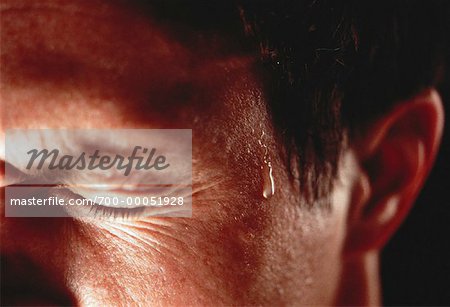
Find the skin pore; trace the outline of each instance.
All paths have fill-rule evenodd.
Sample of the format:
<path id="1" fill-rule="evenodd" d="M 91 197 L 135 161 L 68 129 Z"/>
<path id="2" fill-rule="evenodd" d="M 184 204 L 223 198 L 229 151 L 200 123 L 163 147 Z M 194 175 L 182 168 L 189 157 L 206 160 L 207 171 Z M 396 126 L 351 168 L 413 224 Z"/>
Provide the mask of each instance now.
<path id="1" fill-rule="evenodd" d="M 280 156 L 282 146 L 276 136 L 256 68 L 257 55 L 224 50 L 227 42 L 207 37 L 187 43 L 154 19 L 122 6 L 104 1 L 21 1 L 2 1 L 1 66 L 1 136 L 3 145 L 5 130 L 11 128 L 187 128 L 193 130 L 193 218 L 145 218 L 135 221 L 88 221 L 65 218 L 5 218 L 2 207 L 1 228 L 1 252 L 7 269 L 1 283 L 26 284 L 25 279 L 34 278 L 43 290 L 29 295 L 30 299 L 81 305 L 177 304 L 182 305 L 243 305 L 268 304 L 331 305 L 338 298 L 348 302 L 340 279 L 358 284 L 361 302 L 378 303 L 377 250 L 349 262 L 342 255 L 348 249 L 348 229 L 359 231 L 359 223 L 348 225 L 349 213 L 353 203 L 363 206 L 369 200 L 371 179 L 360 175 L 358 151 L 348 149 L 343 153 L 339 175 L 331 195 L 331 210 L 317 206 L 309 209 L 302 205 L 298 182 L 292 180 Z M 267 173 L 263 167 L 265 155 L 270 158 L 276 190 L 272 197 L 264 198 L 263 191 Z M 426 156 L 431 161 L 438 141 L 434 139 Z M 23 302 L 24 294 L 10 297 L 11 304 Z M 381 247 L 377 242 L 363 251 Z M 4 182 L 0 191 L 4 200 Z M 373 277 L 367 282 L 367 271 Z M 5 160 L 3 147 L 0 159 Z M 430 161 L 422 168 L 429 169 Z"/>

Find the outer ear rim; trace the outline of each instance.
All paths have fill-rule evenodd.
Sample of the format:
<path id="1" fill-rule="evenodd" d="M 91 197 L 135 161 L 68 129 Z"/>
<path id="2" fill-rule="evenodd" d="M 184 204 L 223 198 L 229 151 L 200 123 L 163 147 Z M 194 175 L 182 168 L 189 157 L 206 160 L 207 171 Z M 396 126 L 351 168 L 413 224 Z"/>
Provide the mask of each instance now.
<path id="1" fill-rule="evenodd" d="M 404 220 L 418 195 L 435 161 L 442 136 L 444 127 L 444 108 L 438 92 L 434 89 L 427 89 L 414 97 L 399 103 L 385 116 L 374 122 L 365 133 L 365 137 L 354 141 L 352 148 L 357 158 L 361 163 L 352 193 L 350 208 L 357 208 L 352 210 L 352 215 L 348 220 L 348 232 L 344 251 L 350 255 L 368 252 L 381 249 Z M 423 161 L 418 161 L 417 170 L 403 187 L 404 191 L 398 195 L 386 193 L 383 198 L 376 203 L 373 211 L 368 217 L 364 215 L 364 209 L 370 202 L 376 191 L 374 191 L 368 174 L 363 164 L 376 154 L 391 129 L 409 112 L 417 112 L 423 108 L 424 112 L 420 114 L 428 130 L 425 146 L 426 152 L 420 153 L 420 141 L 417 137 L 418 148 L 416 156 Z M 358 195 L 362 190 L 367 195 Z"/>
<path id="2" fill-rule="evenodd" d="M 444 110 L 441 98 L 438 92 L 433 88 L 428 88 L 412 98 L 400 102 L 389 112 L 390 116 L 386 119 L 384 118 L 376 120 L 373 124 L 371 124 L 364 136 L 368 135 L 372 137 L 372 141 L 368 144 L 359 137 L 352 141 L 353 145 L 352 147 L 356 152 L 358 157 L 363 160 L 372 154 L 386 132 L 399 117 L 413 104 L 429 103 L 433 104 L 437 111 L 436 113 L 437 117 L 435 121 L 436 126 L 434 128 L 438 132 L 433 142 L 433 150 L 437 150 L 440 144 L 444 127 Z"/>

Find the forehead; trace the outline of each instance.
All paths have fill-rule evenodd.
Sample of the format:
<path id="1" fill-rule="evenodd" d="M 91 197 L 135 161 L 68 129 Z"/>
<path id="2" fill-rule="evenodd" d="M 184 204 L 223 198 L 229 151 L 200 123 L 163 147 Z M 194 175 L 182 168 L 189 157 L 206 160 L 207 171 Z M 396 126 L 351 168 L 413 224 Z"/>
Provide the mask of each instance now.
<path id="1" fill-rule="evenodd" d="M 2 46 L 3 54 L 7 54 L 8 66 L 5 73 L 9 72 L 9 68 L 18 68 L 13 64 L 20 64 L 26 55 L 29 71 L 25 75 L 34 73 L 36 65 L 63 66 L 57 71 L 74 74 L 76 66 L 80 69 L 87 66 L 101 70 L 123 70 L 126 65 L 135 65 L 142 66 L 142 70 L 155 64 L 164 65 L 176 58 L 181 71 L 184 64 L 194 61 L 191 56 L 200 54 L 212 57 L 216 55 L 220 45 L 218 41 L 210 41 L 188 23 L 191 18 L 188 14 L 182 18 L 175 13 L 168 14 L 173 6 L 149 5 L 139 5 L 139 1 L 130 4 L 94 0 L 92 1 L 39 1 L 2 1 Z M 184 26 L 180 26 L 181 19 L 187 22 Z M 210 48 L 198 48 L 202 43 Z M 49 70 L 49 74 L 56 71 Z M 215 38 L 221 35 L 217 33 Z M 38 77 L 36 72 L 34 77 Z"/>
<path id="2" fill-rule="evenodd" d="M 218 84 L 224 84 L 224 72 L 238 71 L 247 65 L 249 60 L 231 49 L 221 26 L 228 28 L 217 20 L 212 21 L 205 10 L 195 11 L 194 5 L 182 15 L 179 7 L 172 2 L 157 2 L 143 5 L 140 1 L 127 2 L 94 0 L 90 1 L 2 1 L 1 35 L 2 85 L 2 105 L 10 114 L 4 114 L 4 122 L 26 117 L 26 111 L 33 110 L 34 115 L 40 114 L 39 106 L 52 104 L 52 112 L 62 108 L 66 111 L 76 104 L 72 117 L 89 118 L 97 109 L 100 114 L 117 112 L 117 116 L 107 122 L 117 120 L 124 111 L 119 109 L 126 106 L 128 116 L 133 107 L 139 112 L 151 106 L 153 111 L 161 106 L 165 112 L 174 106 L 181 107 L 189 100 L 201 101 L 198 97 L 191 97 L 196 93 L 212 93 Z M 90 107 L 90 114 L 82 114 L 84 104 Z M 19 104 L 23 106 L 21 110 L 12 107 Z M 197 20 L 200 16 L 205 16 L 204 20 Z"/>
<path id="3" fill-rule="evenodd" d="M 184 64 L 190 54 L 188 50 L 167 37 L 160 28 L 153 24 L 149 18 L 144 19 L 139 16 L 110 5 L 104 6 L 92 4 L 88 6 L 83 4 L 71 6 L 66 3 L 53 2 L 47 2 L 36 4 L 24 2 L 22 6 L 15 4 L 9 6 L 4 3 L 2 13 L 2 61 L 7 65 L 3 69 L 4 80 L 11 81 L 11 86 L 21 86 L 20 82 L 26 82 L 26 86 L 30 86 L 35 82 L 56 79 L 63 81 L 69 78 L 81 77 L 86 80 L 90 76 L 85 72 L 114 75 L 132 70 L 148 71 L 159 62 L 162 66 L 175 59 Z M 12 75 L 21 75 L 20 79 L 7 78 Z"/>
<path id="4" fill-rule="evenodd" d="M 96 60 L 100 57 L 111 65 L 133 53 L 133 56 L 140 55 L 136 60 L 146 63 L 159 54 L 177 57 L 187 51 L 195 52 L 196 56 L 207 57 L 221 56 L 242 51 L 243 33 L 237 7 L 230 1 L 198 1 L 167 0 L 161 1 L 109 0 L 72 1 L 68 0 L 6 0 L 1 2 L 2 26 L 2 48 L 6 48 L 19 41 L 26 44 L 28 48 L 34 46 L 55 52 L 63 47 L 66 52 L 73 53 L 74 49 L 78 54 L 83 55 L 87 60 L 92 59 Z"/>

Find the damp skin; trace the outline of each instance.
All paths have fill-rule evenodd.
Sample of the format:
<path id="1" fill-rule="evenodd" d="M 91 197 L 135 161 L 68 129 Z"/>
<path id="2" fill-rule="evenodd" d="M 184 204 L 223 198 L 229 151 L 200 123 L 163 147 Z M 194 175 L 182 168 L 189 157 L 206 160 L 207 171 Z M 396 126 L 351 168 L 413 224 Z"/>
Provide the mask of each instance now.
<path id="1" fill-rule="evenodd" d="M 20 284 L 24 279 L 41 281 L 37 272 L 44 272 L 48 278 L 41 282 L 43 289 L 52 289 L 51 281 L 60 287 L 52 295 L 72 294 L 74 301 L 54 305 L 104 306 L 109 305 L 241 306 L 256 305 L 329 305 L 333 290 L 328 285 L 336 280 L 331 269 L 337 266 L 341 244 L 339 228 L 314 212 L 305 211 L 292 199 L 288 177 L 276 154 L 276 148 L 259 77 L 247 57 L 234 52 L 214 52 L 221 47 L 205 40 L 203 48 L 186 38 L 187 43 L 176 41 L 177 35 L 167 35 L 168 22 L 158 28 L 158 19 L 113 6 L 120 1 L 24 0 L 3 0 L 9 7 L 16 6 L 20 9 L 9 9 L 2 16 L 2 52 L 9 61 L 2 62 L 2 78 L 1 109 L 5 128 L 181 128 L 193 128 L 193 218 L 151 218 L 138 221 L 85 221 L 70 219 L 2 219 L 1 250 L 17 269 L 5 281 Z M 192 89 L 192 96 L 177 92 L 178 88 Z M 276 191 L 268 201 L 263 197 L 264 186 L 270 194 Z M 266 131 L 259 145 L 261 129 Z M 270 180 L 270 166 L 276 182 Z M 306 287 L 308 276 L 314 282 Z M 261 200 L 272 205 L 261 207 Z M 250 127 L 255 129 L 255 134 L 248 133 Z M 265 146 L 269 149 L 264 160 Z M 244 165 L 242 169 L 231 165 Z"/>

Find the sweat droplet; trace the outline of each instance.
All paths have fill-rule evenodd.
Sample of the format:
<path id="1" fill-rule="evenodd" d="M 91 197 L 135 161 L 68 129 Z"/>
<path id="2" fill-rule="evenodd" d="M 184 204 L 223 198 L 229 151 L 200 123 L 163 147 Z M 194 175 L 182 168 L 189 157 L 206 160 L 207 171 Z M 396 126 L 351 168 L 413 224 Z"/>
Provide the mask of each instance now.
<path id="1" fill-rule="evenodd" d="M 273 175 L 273 170 L 272 165 L 270 159 L 268 155 L 268 149 L 267 145 L 264 144 L 262 140 L 265 135 L 264 131 L 263 131 L 259 141 L 260 146 L 264 148 L 264 152 L 263 161 L 264 165 L 261 167 L 263 174 L 262 173 L 263 181 L 263 197 L 267 199 L 274 195 L 275 191 L 275 185 Z"/>
<path id="2" fill-rule="evenodd" d="M 267 199 L 269 199 L 275 192 L 275 186 L 272 172 L 273 172 L 272 166 L 270 161 L 266 163 L 265 164 L 263 168 L 263 197 Z"/>

